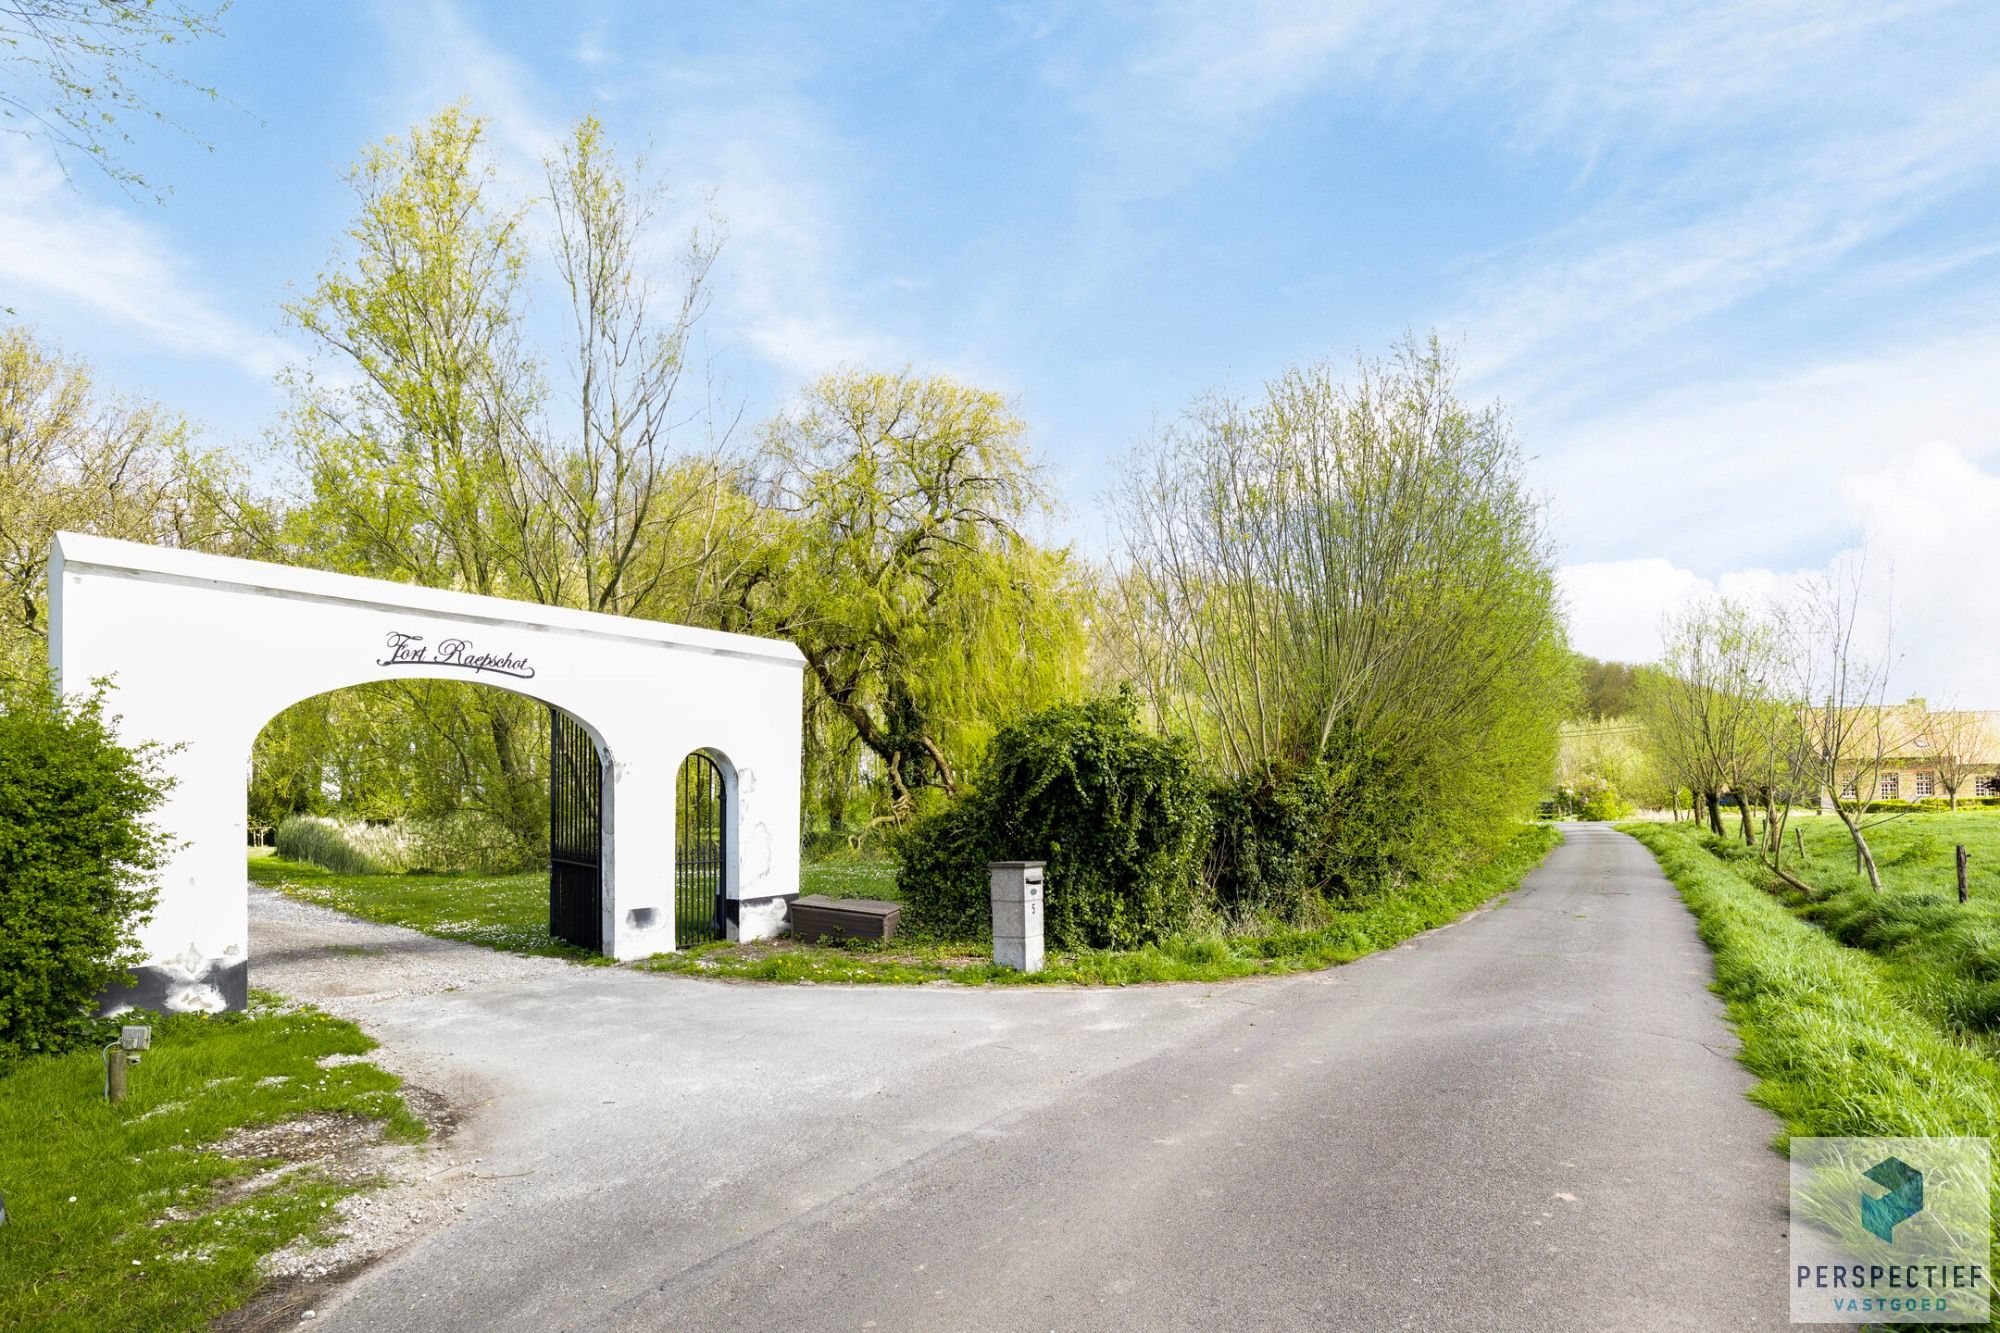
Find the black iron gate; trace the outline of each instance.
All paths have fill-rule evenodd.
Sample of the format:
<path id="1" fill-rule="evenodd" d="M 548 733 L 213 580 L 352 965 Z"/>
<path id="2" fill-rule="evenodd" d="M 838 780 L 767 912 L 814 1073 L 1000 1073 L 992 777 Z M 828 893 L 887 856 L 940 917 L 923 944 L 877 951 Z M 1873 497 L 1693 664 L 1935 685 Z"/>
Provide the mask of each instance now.
<path id="1" fill-rule="evenodd" d="M 592 737 L 577 721 L 559 709 L 551 708 L 550 787 L 550 931 L 553 937 L 595 952 L 602 949 L 602 765 Z"/>
<path id="2" fill-rule="evenodd" d="M 694 752 L 683 762 L 677 777 L 676 850 L 676 947 L 724 937 L 726 900 L 724 782 L 720 768 L 704 754 Z"/>

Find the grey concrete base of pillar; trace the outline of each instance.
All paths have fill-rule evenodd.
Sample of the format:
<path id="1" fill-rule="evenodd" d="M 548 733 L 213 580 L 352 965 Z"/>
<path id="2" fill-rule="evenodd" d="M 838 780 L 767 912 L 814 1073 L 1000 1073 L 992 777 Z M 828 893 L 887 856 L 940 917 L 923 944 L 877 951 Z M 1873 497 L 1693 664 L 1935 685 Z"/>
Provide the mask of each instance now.
<path id="1" fill-rule="evenodd" d="M 994 940 L 994 962 L 1000 966 L 1031 973 L 1040 971 L 1044 964 L 1044 953 L 1043 940 L 1039 935 L 1032 938 L 996 936 Z"/>
<path id="2" fill-rule="evenodd" d="M 204 1012 L 241 1011 L 247 1008 L 248 962 L 240 958 L 221 958 L 180 963 L 152 963 L 132 969 L 130 984 L 112 986 L 99 999 L 99 1015 L 110 1016 L 134 1008 L 165 1012 Z"/>

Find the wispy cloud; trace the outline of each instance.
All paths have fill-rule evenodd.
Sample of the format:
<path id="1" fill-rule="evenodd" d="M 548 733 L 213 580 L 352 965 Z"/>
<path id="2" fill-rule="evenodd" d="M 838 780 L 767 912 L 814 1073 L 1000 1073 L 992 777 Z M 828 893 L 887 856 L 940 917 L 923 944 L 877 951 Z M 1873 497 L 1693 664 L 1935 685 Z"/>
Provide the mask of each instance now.
<path id="1" fill-rule="evenodd" d="M 725 237 L 710 336 L 735 341 L 787 378 L 801 378 L 844 364 L 907 360 L 907 349 L 856 314 L 856 303 L 841 281 L 849 202 L 838 186 L 852 155 L 805 98 L 787 87 L 793 74 L 769 47 L 666 60 L 648 57 L 644 44 L 621 48 L 619 33 L 601 18 L 580 25 L 570 54 L 590 71 L 599 111 L 617 110 L 615 126 L 630 148 L 643 149 L 670 188 L 653 257 L 663 286 L 678 280 L 671 270 L 687 232 L 719 223 Z M 452 0 L 430 0 L 414 6 L 386 5 L 378 12 L 406 70 L 396 114 L 415 119 L 459 97 L 490 121 L 506 175 L 523 195 L 540 191 L 543 160 L 561 141 L 563 122 L 543 109 L 554 102 L 532 67 L 497 47 Z"/>
<path id="2" fill-rule="evenodd" d="M 494 45 L 452 0 L 379 3 L 374 11 L 385 36 L 384 51 L 398 74 L 389 84 L 396 90 L 387 108 L 391 132 L 428 118 L 442 107 L 461 100 L 489 122 L 502 169 L 518 188 L 530 190 L 541 186 L 543 160 L 557 148 L 563 135 L 563 118 L 548 113 L 540 82 L 530 66 Z"/>
<path id="3" fill-rule="evenodd" d="M 0 302 L 31 318 L 48 314 L 47 324 L 87 312 L 176 355 L 219 359 L 266 380 L 286 361 L 283 342 L 230 313 L 195 264 L 164 238 L 156 225 L 133 215 L 129 201 L 123 206 L 94 202 L 70 186 L 57 165 L 32 145 L 0 138 Z"/>
<path id="4" fill-rule="evenodd" d="M 1978 0 L 1914 0 L 1865 6 L 1806 0 L 1748 5 L 1729 0 L 1665 7 L 1568 0 L 1387 0 L 1331 6 L 1311 0 L 1267 0 L 1222 7 L 1191 2 L 1145 11 L 1128 51 L 1051 68 L 1084 114 L 1100 166 L 1083 190 L 1102 263 L 1143 252 L 1135 241 L 1148 201 L 1196 188 L 1310 104 L 1366 129 L 1369 107 L 1386 120 L 1466 130 L 1491 150 L 1509 148 L 1569 177 L 1577 202 L 1569 217 L 1541 234 L 1453 264 L 1460 296 L 1409 317 L 1464 333 L 1472 378 L 1517 398 L 1554 395 L 1620 370 L 1638 348 L 1734 310 L 1784 285 L 1818 278 L 1944 203 L 1990 183 L 2000 171 L 2000 86 L 1983 54 L 2000 35 L 2000 12 Z"/>

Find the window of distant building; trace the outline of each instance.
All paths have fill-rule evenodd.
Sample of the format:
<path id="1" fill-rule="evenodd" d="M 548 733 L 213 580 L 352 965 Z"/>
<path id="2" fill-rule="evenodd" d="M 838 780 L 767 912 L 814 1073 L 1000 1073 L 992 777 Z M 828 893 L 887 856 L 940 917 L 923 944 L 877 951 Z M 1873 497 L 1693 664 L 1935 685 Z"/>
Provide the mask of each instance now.
<path id="1" fill-rule="evenodd" d="M 1856 783 L 1854 779 L 1850 779 L 1841 787 L 1841 797 L 1844 799 L 1855 799 L 1857 795 Z"/>
<path id="2" fill-rule="evenodd" d="M 1913 788 L 1914 797 L 1921 799 L 1934 796 L 1934 774 L 1930 772 L 1920 772 L 1914 775 Z"/>
<path id="3" fill-rule="evenodd" d="M 1974 785 L 1974 795 L 1981 797 L 1991 797 L 2000 796 L 2000 775 L 1980 775 L 1975 778 Z"/>
<path id="4" fill-rule="evenodd" d="M 1879 777 L 1877 794 L 1878 798 L 1893 799 L 1900 797 L 1900 774 L 1886 774 Z"/>

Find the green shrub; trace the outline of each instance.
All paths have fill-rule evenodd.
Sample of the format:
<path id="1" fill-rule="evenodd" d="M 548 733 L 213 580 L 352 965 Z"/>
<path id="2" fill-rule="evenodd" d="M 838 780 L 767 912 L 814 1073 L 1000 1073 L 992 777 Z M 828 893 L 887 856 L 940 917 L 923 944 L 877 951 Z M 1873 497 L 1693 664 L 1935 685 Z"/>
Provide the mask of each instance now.
<path id="1" fill-rule="evenodd" d="M 65 699 L 40 683 L 9 683 L 0 694 L 0 1059 L 71 1046 L 89 1029 L 99 995 L 126 978 L 126 969 L 138 961 L 134 933 L 151 909 L 157 892 L 152 880 L 165 852 L 165 842 L 148 821 L 164 795 L 148 749 L 120 745 L 104 712 L 104 694 Z"/>
<path id="2" fill-rule="evenodd" d="M 1402 878 L 1396 852 L 1408 842 L 1411 806 L 1397 797 L 1387 761 L 1374 755 L 1316 761 L 1285 777 L 1225 784 L 1213 793 L 1214 831 L 1208 863 L 1208 879 L 1218 903 L 1240 914 L 1267 914 L 1295 922 L 1325 899 L 1354 899 L 1382 890 Z"/>
<path id="3" fill-rule="evenodd" d="M 1631 808 L 1611 782 L 1602 776 L 1586 775 L 1558 790 L 1554 803 L 1556 810 L 1563 816 L 1589 821 L 1612 821 L 1624 818 L 1631 812 Z M 1734 799 L 1725 795 L 1721 803 L 1726 808 L 1735 809 Z"/>
<path id="4" fill-rule="evenodd" d="M 914 928 L 946 936 L 974 939 L 990 931 L 986 863 L 998 860 L 1046 861 L 1045 936 L 1052 949 L 1129 948 L 1163 939 L 1191 923 L 1201 897 L 1200 869 L 1211 816 L 1192 745 L 1143 730 L 1132 699 L 1124 695 L 1053 707 L 1008 725 L 996 733 L 974 787 L 956 801 L 918 820 L 898 838 L 899 886 Z"/>

